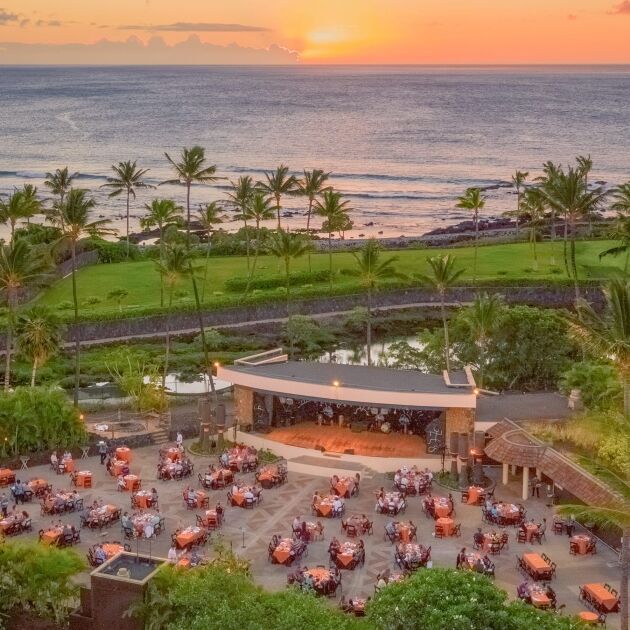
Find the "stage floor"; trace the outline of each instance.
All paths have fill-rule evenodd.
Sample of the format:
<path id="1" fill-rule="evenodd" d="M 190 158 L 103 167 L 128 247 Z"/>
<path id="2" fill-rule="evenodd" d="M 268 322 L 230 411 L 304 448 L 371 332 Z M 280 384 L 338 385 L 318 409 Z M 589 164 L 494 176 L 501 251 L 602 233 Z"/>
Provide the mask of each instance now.
<path id="1" fill-rule="evenodd" d="M 343 454 L 347 449 L 353 449 L 355 455 L 360 455 L 380 457 L 433 457 L 427 455 L 425 441 L 422 437 L 415 435 L 405 435 L 398 433 L 387 434 L 364 431 L 360 433 L 356 433 L 347 428 L 340 428 L 336 426 L 319 426 L 313 422 L 306 422 L 287 427 L 274 428 L 270 433 L 264 435 L 266 439 L 297 447 L 313 449 L 322 446 L 328 452 Z"/>

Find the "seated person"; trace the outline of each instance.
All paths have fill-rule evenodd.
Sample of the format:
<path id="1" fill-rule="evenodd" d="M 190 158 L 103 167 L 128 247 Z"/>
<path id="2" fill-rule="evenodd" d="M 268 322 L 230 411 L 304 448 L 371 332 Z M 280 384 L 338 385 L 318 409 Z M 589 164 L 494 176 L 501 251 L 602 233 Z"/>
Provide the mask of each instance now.
<path id="1" fill-rule="evenodd" d="M 389 521 L 385 526 L 385 531 L 387 532 L 388 536 L 395 537 L 397 532 L 396 526 L 396 522 L 394 521 Z"/>
<path id="2" fill-rule="evenodd" d="M 127 512 L 124 512 L 121 518 L 121 526 L 125 529 L 133 529 L 133 524 L 131 518 L 129 517 Z"/>
<path id="3" fill-rule="evenodd" d="M 57 451 L 53 451 L 50 457 L 50 460 L 52 467 L 56 469 L 58 465 L 58 458 L 56 452 Z"/>
<path id="4" fill-rule="evenodd" d="M 473 538 L 475 545 L 479 547 L 483 546 L 484 542 L 485 542 L 485 538 L 481 529 L 482 528 L 478 528 L 477 532 L 475 533 Z"/>
<path id="5" fill-rule="evenodd" d="M 126 490 L 126 483 L 122 474 L 118 476 L 117 486 L 119 490 Z"/>
<path id="6" fill-rule="evenodd" d="M 332 510 L 333 516 L 339 515 L 342 513 L 344 505 L 340 498 L 336 497 L 333 502 L 332 506 Z"/>
<path id="7" fill-rule="evenodd" d="M 526 601 L 530 600 L 530 586 L 528 581 L 523 581 L 517 588 L 517 596 L 521 599 Z"/>
<path id="8" fill-rule="evenodd" d="M 64 537 L 72 537 L 74 532 L 73 533 L 73 529 L 69 524 L 65 524 L 63 527 L 63 533 Z"/>
<path id="9" fill-rule="evenodd" d="M 299 516 L 296 516 L 293 521 L 292 526 L 292 531 L 297 532 L 301 527 L 301 523 L 302 521 Z"/>
<path id="10" fill-rule="evenodd" d="M 95 548 L 94 553 L 94 557 L 97 565 L 103 564 L 107 559 L 107 556 L 101 544 L 97 544 Z"/>
<path id="11" fill-rule="evenodd" d="M 247 489 L 243 495 L 246 501 L 255 501 L 256 499 L 255 495 L 254 494 L 251 489 L 252 488 L 247 488 Z"/>

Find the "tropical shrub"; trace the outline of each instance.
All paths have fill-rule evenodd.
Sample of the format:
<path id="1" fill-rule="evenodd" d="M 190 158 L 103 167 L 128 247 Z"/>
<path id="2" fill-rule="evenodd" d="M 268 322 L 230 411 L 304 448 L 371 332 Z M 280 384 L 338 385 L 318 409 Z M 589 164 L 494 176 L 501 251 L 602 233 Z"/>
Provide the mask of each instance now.
<path id="1" fill-rule="evenodd" d="M 533 627 L 542 630 L 566 630 L 582 627 L 580 623 L 565 617 L 561 617 L 519 604 L 507 604 L 507 593 L 498 589 L 491 580 L 476 573 L 433 568 L 414 573 L 404 581 L 391 584 L 379 592 L 368 606 L 366 618 L 372 628 L 383 630 L 477 630 L 528 630 Z"/>
<path id="2" fill-rule="evenodd" d="M 34 542 L 22 543 L 13 542 L 0 545 L 0 627 L 3 627 L 3 616 L 9 617 L 14 613 L 31 612 L 38 617 L 50 619 L 61 625 L 65 621 L 68 609 L 76 603 L 79 587 L 70 579 L 84 568 L 84 562 L 74 550 L 43 546 Z"/>
<path id="3" fill-rule="evenodd" d="M 85 428 L 78 411 L 71 405 L 63 391 L 54 388 L 40 387 L 18 387 L 12 392 L 0 394 L 0 446 L 15 454 L 55 448 L 70 448 L 83 443 L 86 438 Z"/>
<path id="4" fill-rule="evenodd" d="M 290 274 L 290 286 L 301 286 L 310 283 L 325 282 L 330 279 L 330 270 L 321 270 L 311 271 L 305 270 Z M 286 285 L 286 278 L 282 276 L 273 276 L 269 277 L 252 278 L 249 284 L 250 289 L 265 289 L 284 288 Z M 236 277 L 228 279 L 225 283 L 225 289 L 230 292 L 244 292 L 248 284 L 248 277 Z"/>
<path id="5" fill-rule="evenodd" d="M 589 361 L 582 361 L 572 365 L 567 371 L 562 374 L 559 385 L 560 390 L 565 394 L 569 394 L 571 390 L 576 388 L 581 390 L 582 401 L 587 409 L 595 411 L 599 410 L 603 411 L 615 408 L 621 408 L 623 392 L 615 367 L 607 363 L 597 363 Z"/>
<path id="6" fill-rule="evenodd" d="M 143 258 L 143 253 L 137 245 L 130 243 L 129 250 L 129 255 L 127 255 L 127 245 L 126 241 L 112 242 L 97 237 L 93 237 L 82 242 L 84 249 L 96 250 L 98 254 L 98 260 L 102 263 L 128 262 L 130 260 L 139 260 Z"/>
<path id="7" fill-rule="evenodd" d="M 292 315 L 284 325 L 283 330 L 285 339 L 288 345 L 292 344 L 297 349 L 303 354 L 307 356 L 315 356 L 320 354 L 332 345 L 334 340 L 333 336 L 327 329 L 322 327 L 319 322 L 310 317 L 302 315 Z"/>

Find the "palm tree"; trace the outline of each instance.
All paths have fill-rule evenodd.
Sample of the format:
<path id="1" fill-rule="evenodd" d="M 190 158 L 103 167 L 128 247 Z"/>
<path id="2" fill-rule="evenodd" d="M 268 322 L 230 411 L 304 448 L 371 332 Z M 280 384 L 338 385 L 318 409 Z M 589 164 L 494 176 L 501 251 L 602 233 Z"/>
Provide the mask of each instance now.
<path id="1" fill-rule="evenodd" d="M 529 188 L 524 192 L 521 202 L 521 216 L 525 217 L 528 222 L 530 244 L 532 249 L 534 261 L 534 269 L 538 271 L 537 240 L 540 234 L 540 229 L 543 225 L 545 221 L 545 198 L 541 193 L 539 188 Z"/>
<path id="2" fill-rule="evenodd" d="M 53 208 L 51 214 L 52 222 L 56 222 L 53 217 L 58 216 L 59 209 L 63 204 L 66 195 L 72 186 L 73 181 L 79 176 L 78 172 L 70 174 L 67 166 L 62 169 L 57 169 L 52 173 L 50 172 L 46 173 L 44 184 L 57 198 L 53 203 Z"/>
<path id="3" fill-rule="evenodd" d="M 322 229 L 328 233 L 329 269 L 329 287 L 332 288 L 333 276 L 332 249 L 332 234 L 336 231 L 340 231 L 344 229 L 349 219 L 348 212 L 350 209 L 348 200 L 342 200 L 342 194 L 331 189 L 323 192 L 322 199 L 316 200 L 314 207 L 315 213 L 325 219 Z"/>
<path id="4" fill-rule="evenodd" d="M 172 309 L 173 296 L 175 288 L 181 281 L 183 277 L 187 276 L 190 272 L 191 254 L 189 249 L 179 244 L 171 244 L 165 250 L 164 257 L 156 261 L 156 267 L 165 284 L 168 289 L 168 308 L 166 320 L 166 328 L 165 349 L 164 368 L 162 380 L 162 387 L 164 388 L 168 370 L 170 351 L 170 329 Z"/>
<path id="5" fill-rule="evenodd" d="M 29 310 L 20 314 L 17 319 L 16 328 L 17 343 L 20 353 L 32 361 L 31 387 L 35 386 L 36 375 L 37 369 L 43 365 L 48 359 L 57 353 L 62 343 L 62 327 L 59 319 L 56 314 L 45 306 L 35 305 Z"/>
<path id="6" fill-rule="evenodd" d="M 582 175 L 584 182 L 585 189 L 588 190 L 588 178 L 589 174 L 592 169 L 593 165 L 593 161 L 591 158 L 590 154 L 587 156 L 578 156 L 576 159 L 577 166 Z M 592 224 L 592 220 L 593 216 L 590 212 L 585 218 L 589 219 L 588 220 L 589 226 L 589 236 L 591 236 L 593 231 Z"/>
<path id="7" fill-rule="evenodd" d="M 295 259 L 299 258 L 306 254 L 310 246 L 309 240 L 303 236 L 280 229 L 272 235 L 269 247 L 269 253 L 276 257 L 284 263 L 287 309 L 287 317 L 289 320 L 291 316 L 290 299 L 290 272 L 291 262 Z M 290 357 L 293 357 L 293 343 L 291 339 L 290 346 Z"/>
<path id="8" fill-rule="evenodd" d="M 587 522 L 606 527 L 616 527 L 622 531 L 622 548 L 620 558 L 621 568 L 620 591 L 620 630 L 628 630 L 629 612 L 628 599 L 629 595 L 628 588 L 630 572 L 630 505 L 625 501 L 613 507 L 578 505 L 563 505 L 556 508 L 557 512 L 564 516 L 571 516 L 581 522 Z"/>
<path id="9" fill-rule="evenodd" d="M 498 295 L 484 293 L 476 296 L 471 306 L 462 312 L 461 317 L 462 320 L 474 338 L 479 349 L 479 387 L 483 389 L 484 383 L 485 372 L 487 365 L 487 347 L 493 333 L 497 328 L 501 320 L 503 313 L 503 301 Z"/>
<path id="10" fill-rule="evenodd" d="M 479 211 L 483 209 L 485 205 L 486 199 L 479 188 L 468 188 L 466 191 L 464 196 L 460 197 L 456 207 L 471 210 L 474 214 L 474 225 L 475 229 L 474 250 L 473 277 L 473 282 L 476 282 L 477 264 L 478 232 L 478 221 Z"/>
<path id="11" fill-rule="evenodd" d="M 197 216 L 197 220 L 201 226 L 206 235 L 207 242 L 206 253 L 206 259 L 201 300 L 203 303 L 205 293 L 211 246 L 211 238 L 212 234 L 215 230 L 215 226 L 223 222 L 224 218 L 220 213 L 222 210 L 217 202 L 212 202 L 201 206 Z"/>
<path id="12" fill-rule="evenodd" d="M 136 200 L 136 190 L 140 188 L 154 188 L 154 186 L 147 184 L 143 178 L 150 169 L 142 169 L 137 167 L 137 162 L 125 161 L 111 166 L 115 176 L 107 178 L 107 183 L 103 184 L 100 188 L 109 188 L 113 191 L 109 193 L 109 197 L 115 197 L 125 193 L 126 195 L 126 233 L 127 257 L 129 257 L 130 245 L 129 236 L 130 202 L 131 197 Z"/>
<path id="13" fill-rule="evenodd" d="M 182 208 L 175 203 L 175 201 L 168 199 L 155 199 L 149 204 L 145 204 L 145 208 L 149 214 L 141 220 L 141 225 L 144 230 L 149 230 L 155 227 L 159 229 L 160 258 L 163 259 L 164 249 L 164 233 L 168 226 L 175 225 L 179 225 L 181 221 Z M 162 281 L 161 279 L 160 290 L 160 306 L 164 307 L 164 290 Z"/>
<path id="14" fill-rule="evenodd" d="M 108 227 L 109 219 L 90 221 L 90 211 L 95 205 L 94 199 L 88 196 L 88 191 L 81 189 L 70 189 L 59 210 L 59 220 L 62 227 L 62 235 L 57 244 L 68 244 L 70 247 L 72 263 L 72 287 L 74 308 L 75 366 L 74 405 L 78 407 L 78 393 L 80 377 L 80 351 L 79 316 L 79 307 L 76 280 L 77 264 L 76 266 L 77 244 L 85 236 L 97 236 L 114 235 L 116 231 Z"/>
<path id="15" fill-rule="evenodd" d="M 599 255 L 600 261 L 603 257 L 610 256 L 617 256 L 625 253 L 624 271 L 627 272 L 630 255 L 630 216 L 619 215 L 616 221 L 614 229 L 610 235 L 621 243 L 601 252 Z"/>
<path id="16" fill-rule="evenodd" d="M 464 269 L 456 269 L 456 257 L 449 255 L 445 255 L 426 258 L 430 268 L 430 275 L 422 274 L 417 274 L 418 279 L 431 286 L 435 289 L 440 298 L 440 305 L 444 334 L 444 349 L 446 370 L 450 372 L 450 349 L 448 325 L 446 314 L 445 301 L 445 297 L 448 290 L 464 272 Z"/>
<path id="17" fill-rule="evenodd" d="M 191 219 L 190 208 L 190 197 L 191 187 L 193 183 L 209 183 L 217 180 L 215 165 L 207 165 L 204 148 L 196 145 L 190 148 L 183 148 L 179 160 L 177 162 L 166 152 L 165 156 L 173 168 L 176 178 L 162 182 L 161 185 L 165 184 L 182 185 L 186 187 L 186 200 L 187 222 L 186 227 L 188 244 L 190 244 L 190 223 Z"/>
<path id="18" fill-rule="evenodd" d="M 623 215 L 630 215 L 630 182 L 627 182 L 616 188 L 612 193 L 613 202 L 611 205 L 611 210 Z"/>
<path id="19" fill-rule="evenodd" d="M 540 182 L 541 187 L 547 186 L 558 174 L 562 170 L 560 165 L 556 165 L 552 161 L 543 162 L 543 175 L 536 178 L 536 181 Z M 556 218 L 555 207 L 547 206 L 550 211 L 550 235 L 552 246 L 552 264 L 555 264 L 554 246 L 556 237 Z"/>
<path id="20" fill-rule="evenodd" d="M 248 212 L 251 201 L 256 189 L 253 180 L 251 176 L 240 176 L 236 182 L 230 182 L 233 191 L 227 194 L 230 199 L 230 203 L 238 210 L 237 218 L 243 221 L 245 230 L 247 269 L 249 273 L 250 267 L 250 238 L 248 226 L 248 222 L 249 216 Z"/>
<path id="21" fill-rule="evenodd" d="M 275 212 L 271 205 L 271 199 L 262 192 L 256 192 L 252 198 L 248 213 L 249 217 L 254 221 L 256 238 L 255 245 L 254 260 L 250 272 L 246 289 L 246 295 L 249 291 L 249 286 L 254 276 L 260 249 L 261 222 L 273 219 L 275 215 Z"/>
<path id="22" fill-rule="evenodd" d="M 28 244 L 22 238 L 8 244 L 0 245 L 0 289 L 3 293 L 7 304 L 7 330 L 5 358 L 4 390 L 8 390 L 10 386 L 11 356 L 13 347 L 13 335 L 15 323 L 15 312 L 18 305 L 21 290 L 27 286 L 36 284 L 44 279 L 51 263 L 45 258 L 32 250 Z"/>
<path id="23" fill-rule="evenodd" d="M 297 186 L 298 194 L 308 199 L 308 205 L 306 231 L 310 236 L 310 222 L 314 203 L 318 196 L 331 188 L 324 185 L 330 176 L 330 172 L 327 173 L 320 169 L 315 169 L 311 171 L 304 170 L 304 174 L 303 178 L 297 181 Z M 311 271 L 311 259 L 310 252 L 308 256 L 309 264 L 309 271 Z"/>
<path id="24" fill-rule="evenodd" d="M 36 188 L 28 185 L 21 190 L 15 189 L 13 193 L 9 195 L 5 201 L 0 201 L 0 223 L 10 224 L 11 241 L 14 240 L 15 229 L 18 221 L 29 219 L 41 210 L 41 204 L 36 194 Z"/>
<path id="25" fill-rule="evenodd" d="M 266 182 L 257 182 L 257 187 L 261 190 L 274 198 L 276 202 L 277 224 L 278 231 L 281 229 L 280 219 L 281 199 L 282 195 L 289 195 L 295 193 L 296 187 L 296 179 L 293 175 L 289 175 L 289 167 L 282 164 L 272 173 L 265 173 Z"/>
<path id="26" fill-rule="evenodd" d="M 599 188 L 589 192 L 586 188 L 581 170 L 569 168 L 567 172 L 560 171 L 556 176 L 540 189 L 548 205 L 552 207 L 557 211 L 562 213 L 566 216 L 565 233 L 568 229 L 570 249 L 571 272 L 575 286 L 576 299 L 579 299 L 579 286 L 576 259 L 575 237 L 576 225 L 579 218 L 587 216 L 596 210 L 606 196 L 606 192 Z"/>
<path id="27" fill-rule="evenodd" d="M 577 340 L 580 345 L 605 360 L 612 360 L 615 366 L 623 387 L 624 397 L 624 415 L 630 419 L 630 279 L 624 276 L 612 278 L 603 290 L 605 303 L 605 308 L 601 314 L 597 313 L 592 307 L 583 300 L 579 300 L 577 304 L 577 317 L 572 317 L 568 320 L 570 334 Z"/>
<path id="28" fill-rule="evenodd" d="M 120 313 L 122 313 L 122 302 L 129 294 L 128 290 L 123 288 L 118 288 L 113 290 L 108 293 L 107 298 L 116 300 L 118 307 Z"/>
<path id="29" fill-rule="evenodd" d="M 519 230 L 519 221 L 521 202 L 521 189 L 526 179 L 529 175 L 529 172 L 525 172 L 516 170 L 512 178 L 512 183 L 516 190 L 517 194 L 517 205 L 515 213 L 516 229 L 516 235 L 518 238 Z"/>
<path id="30" fill-rule="evenodd" d="M 395 268 L 394 264 L 399 257 L 393 256 L 385 259 L 381 259 L 381 247 L 376 239 L 371 238 L 366 241 L 359 252 L 352 252 L 357 266 L 351 272 L 360 279 L 362 285 L 366 292 L 366 345 L 368 366 L 372 365 L 371 349 L 372 343 L 372 294 L 384 280 L 403 277 Z"/>

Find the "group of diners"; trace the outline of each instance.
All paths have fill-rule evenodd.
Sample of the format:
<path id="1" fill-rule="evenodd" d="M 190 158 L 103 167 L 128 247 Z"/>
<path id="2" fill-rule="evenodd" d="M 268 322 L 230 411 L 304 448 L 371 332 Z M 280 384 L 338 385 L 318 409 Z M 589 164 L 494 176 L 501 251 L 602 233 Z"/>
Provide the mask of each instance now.
<path id="1" fill-rule="evenodd" d="M 183 549 L 190 552 L 194 547 L 204 546 L 209 539 L 210 535 L 207 529 L 202 526 L 197 525 L 193 526 L 181 527 L 171 534 L 171 540 L 176 549 Z"/>
<path id="2" fill-rule="evenodd" d="M 340 569 L 352 570 L 359 566 L 363 566 L 365 562 L 365 546 L 362 540 L 341 542 L 334 536 L 329 544 L 328 551 L 331 563 L 335 564 Z"/>
<path id="3" fill-rule="evenodd" d="M 286 483 L 288 479 L 288 471 L 286 463 L 282 462 L 276 464 L 270 464 L 262 467 L 256 472 L 255 477 L 256 481 L 265 489 L 269 489 Z"/>
<path id="4" fill-rule="evenodd" d="M 427 567 L 431 560 L 431 547 L 425 547 L 424 545 L 416 543 L 408 543 L 400 542 L 396 545 L 395 554 L 395 562 L 401 570 L 411 572 L 416 570 L 421 567 Z"/>
<path id="5" fill-rule="evenodd" d="M 207 560 L 203 555 L 198 547 L 193 547 L 189 550 L 178 551 L 176 544 L 172 543 L 169 549 L 167 557 L 169 563 L 180 569 L 194 568 L 195 567 L 207 564 Z"/>
<path id="6" fill-rule="evenodd" d="M 131 548 L 128 544 L 117 541 L 112 542 L 99 542 L 89 547 L 87 554 L 87 559 L 90 566 L 94 567 L 99 566 L 123 551 L 131 552 Z"/>
<path id="7" fill-rule="evenodd" d="M 406 496 L 413 496 L 423 494 L 431 489 L 433 478 L 433 473 L 426 467 L 424 471 L 420 471 L 415 465 L 410 468 L 403 466 L 394 473 L 394 484 L 395 488 Z"/>
<path id="8" fill-rule="evenodd" d="M 466 548 L 462 548 L 456 558 L 456 569 L 473 571 L 490 577 L 495 577 L 495 565 L 490 559 L 487 554 L 483 555 L 474 551 L 470 552 Z"/>
<path id="9" fill-rule="evenodd" d="M 206 489 L 210 489 L 214 490 L 226 487 L 233 483 L 234 479 L 234 472 L 228 468 L 217 468 L 215 464 L 210 464 L 204 475 L 198 474 L 198 479 L 201 486 Z"/>
<path id="10" fill-rule="evenodd" d="M 71 546 L 80 542 L 80 532 L 71 524 L 60 521 L 54 523 L 53 521 L 48 528 L 39 530 L 38 535 L 38 541 L 45 545 L 61 547 Z"/>
<path id="11" fill-rule="evenodd" d="M 392 573 L 390 569 L 388 568 L 381 573 L 377 574 L 376 582 L 374 588 L 375 593 L 379 592 L 383 588 L 389 584 L 399 582 L 405 579 L 408 574 L 405 572 L 396 572 Z"/>
<path id="12" fill-rule="evenodd" d="M 332 518 L 341 517 L 345 512 L 345 501 L 338 495 L 326 495 L 317 490 L 314 494 L 311 505 L 313 514 L 319 517 L 328 518 Z"/>
<path id="13" fill-rule="evenodd" d="M 340 610 L 346 613 L 353 614 L 358 617 L 361 617 L 365 615 L 365 607 L 372 597 L 362 598 L 352 597 L 347 600 L 343 594 L 339 603 Z"/>
<path id="14" fill-rule="evenodd" d="M 268 559 L 273 564 L 278 564 L 286 566 L 292 566 L 293 562 L 302 558 L 302 556 L 308 554 L 308 545 L 306 541 L 294 538 L 283 538 L 274 534 L 268 546 Z"/>
<path id="15" fill-rule="evenodd" d="M 397 542 L 410 543 L 417 539 L 417 527 L 411 520 L 407 521 L 399 521 L 391 520 L 384 525 L 385 538 L 388 539 L 393 544 Z"/>
<path id="16" fill-rule="evenodd" d="M 455 514 L 455 510 L 453 496 L 449 492 L 448 497 L 432 496 L 430 493 L 422 499 L 422 509 L 427 518 L 431 518 L 437 520 L 440 518 L 451 517 Z"/>
<path id="17" fill-rule="evenodd" d="M 161 459 L 157 466 L 157 478 L 164 481 L 169 480 L 179 480 L 192 476 L 194 469 L 194 465 L 191 460 L 183 456 L 176 459 L 172 459 L 168 457 Z"/>
<path id="18" fill-rule="evenodd" d="M 196 515 L 196 522 L 198 526 L 203 527 L 209 530 L 214 530 L 218 529 L 222 526 L 224 518 L 224 510 L 220 503 L 217 503 L 215 508 L 208 508 L 203 515 Z"/>
<path id="19" fill-rule="evenodd" d="M 65 451 L 61 457 L 58 456 L 56 451 L 52 451 L 50 458 L 50 463 L 51 469 L 55 471 L 58 474 L 63 474 L 67 472 L 74 472 L 74 461 L 72 455 L 69 451 Z"/>
<path id="20" fill-rule="evenodd" d="M 61 514 L 65 512 L 81 511 L 83 508 L 83 498 L 81 498 L 76 490 L 69 491 L 61 490 L 54 491 L 50 490 L 43 496 L 40 508 L 40 512 L 42 516 L 47 515 Z"/>
<path id="21" fill-rule="evenodd" d="M 310 569 L 305 566 L 290 574 L 287 577 L 288 584 L 294 584 L 298 586 L 303 590 L 327 597 L 335 597 L 337 590 L 341 584 L 341 573 L 339 569 L 336 565 L 332 565 L 328 568 L 323 565 L 319 565 Z"/>
<path id="22" fill-rule="evenodd" d="M 368 517 L 364 514 L 353 514 L 344 519 L 341 520 L 341 530 L 350 538 L 352 538 L 366 534 L 371 535 L 373 532 L 373 521 L 370 521 Z"/>
<path id="23" fill-rule="evenodd" d="M 546 520 L 544 517 L 540 523 L 532 521 L 527 521 L 524 517 L 519 526 L 517 533 L 517 543 L 526 543 L 537 542 L 542 545 L 543 538 L 546 538 Z"/>
<path id="24" fill-rule="evenodd" d="M 187 486 L 182 493 L 184 502 L 188 509 L 201 509 L 209 507 L 209 496 L 204 491 L 195 489 Z"/>
<path id="25" fill-rule="evenodd" d="M 461 496 L 461 502 L 470 505 L 480 505 L 485 503 L 487 497 L 492 497 L 494 493 L 494 489 L 489 492 L 481 486 L 472 485 L 466 490 L 462 491 Z"/>
<path id="26" fill-rule="evenodd" d="M 486 522 L 500 526 L 510 526 L 519 527 L 525 520 L 526 512 L 525 507 L 521 504 L 514 504 L 498 501 L 494 501 L 488 496 L 482 506 L 482 520 Z"/>
<path id="27" fill-rule="evenodd" d="M 29 484 L 25 484 L 20 479 L 16 479 L 9 488 L 15 504 L 30 502 L 35 494 L 35 489 Z"/>
<path id="28" fill-rule="evenodd" d="M 3 514 L 2 518 L 0 520 L 0 534 L 4 536 L 12 536 L 27 532 L 32 530 L 32 520 L 29 515 L 25 510 L 18 510 L 15 503 L 10 513 Z"/>
<path id="29" fill-rule="evenodd" d="M 151 490 L 139 490 L 131 494 L 130 500 L 132 509 L 159 509 L 159 498 L 157 490 L 154 486 Z"/>
<path id="30" fill-rule="evenodd" d="M 299 515 L 296 515 L 292 523 L 292 534 L 294 539 L 307 543 L 319 540 L 323 540 L 324 525 L 320 521 L 312 522 L 307 521 Z"/>
<path id="31" fill-rule="evenodd" d="M 228 505 L 250 509 L 262 502 L 262 488 L 254 485 L 250 485 L 243 481 L 239 480 L 235 480 L 230 490 L 227 494 Z"/>
<path id="32" fill-rule="evenodd" d="M 498 555 L 504 548 L 509 547 L 509 535 L 506 531 L 498 532 L 494 530 L 484 533 L 481 528 L 478 528 L 473 537 L 473 549 L 478 550 L 482 550 L 493 555 Z"/>
<path id="33" fill-rule="evenodd" d="M 355 477 L 340 477 L 336 474 L 331 477 L 330 484 L 332 493 L 343 498 L 349 498 L 358 494 L 359 493 L 360 479 L 360 474 L 356 473 Z"/>
<path id="34" fill-rule="evenodd" d="M 383 514 L 396 515 L 406 509 L 406 499 L 400 491 L 386 492 L 382 486 L 376 494 L 375 512 Z"/>
<path id="35" fill-rule="evenodd" d="M 517 597 L 521 600 L 539 609 L 548 609 L 557 610 L 557 597 L 556 593 L 549 583 L 539 583 L 534 581 L 526 580 L 518 585 L 517 590 Z"/>
<path id="36" fill-rule="evenodd" d="M 117 521 L 121 518 L 121 509 L 115 505 L 109 504 L 103 504 L 103 502 L 95 500 L 92 505 L 87 507 L 80 512 L 80 521 L 81 527 L 85 527 L 93 529 L 106 527 Z"/>
<path id="37" fill-rule="evenodd" d="M 257 450 L 253 447 L 240 443 L 224 451 L 220 456 L 219 461 L 223 468 L 228 468 L 235 472 L 241 472 L 245 473 L 255 471 L 258 466 L 258 461 Z"/>
<path id="38" fill-rule="evenodd" d="M 164 518 L 158 511 L 154 512 L 145 512 L 141 510 L 131 514 L 124 512 L 121 517 L 121 528 L 126 539 L 143 538 L 150 538 L 160 535 L 164 529 Z"/>

